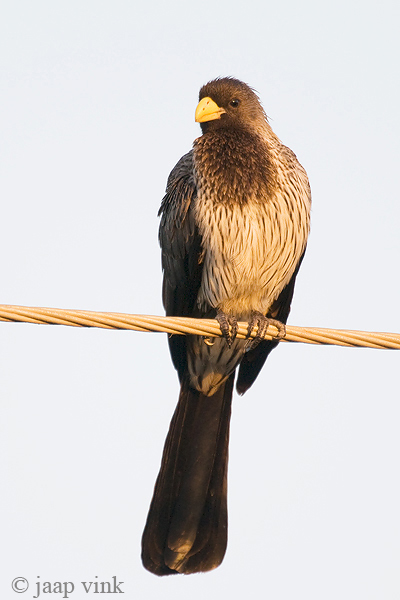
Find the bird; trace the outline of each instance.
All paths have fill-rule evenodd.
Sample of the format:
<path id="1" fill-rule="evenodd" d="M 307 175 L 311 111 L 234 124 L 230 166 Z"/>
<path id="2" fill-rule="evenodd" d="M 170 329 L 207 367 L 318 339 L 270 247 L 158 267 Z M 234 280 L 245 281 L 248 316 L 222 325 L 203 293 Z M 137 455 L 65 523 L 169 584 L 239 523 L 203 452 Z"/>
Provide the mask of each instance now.
<path id="1" fill-rule="evenodd" d="M 188 574 L 212 570 L 221 564 L 227 547 L 227 477 L 229 430 L 234 382 L 237 373 L 236 390 L 242 396 L 253 384 L 271 351 L 285 334 L 285 326 L 290 310 L 296 277 L 305 253 L 310 226 L 311 193 L 307 174 L 292 151 L 282 143 L 273 131 L 257 94 L 249 85 L 233 77 L 220 77 L 205 84 L 200 91 L 194 120 L 200 124 L 202 135 L 194 141 L 192 149 L 181 158 L 170 173 L 159 213 L 161 217 L 159 232 L 163 273 L 162 299 L 167 316 L 177 316 L 218 319 L 222 337 L 212 338 L 196 335 L 171 335 L 168 340 L 171 357 L 180 381 L 180 395 L 165 443 L 162 460 L 142 538 L 142 562 L 145 568 L 156 575 Z M 249 323 L 247 339 L 237 339 L 237 321 Z M 265 331 L 271 323 L 278 327 L 278 337 L 264 340 Z"/>

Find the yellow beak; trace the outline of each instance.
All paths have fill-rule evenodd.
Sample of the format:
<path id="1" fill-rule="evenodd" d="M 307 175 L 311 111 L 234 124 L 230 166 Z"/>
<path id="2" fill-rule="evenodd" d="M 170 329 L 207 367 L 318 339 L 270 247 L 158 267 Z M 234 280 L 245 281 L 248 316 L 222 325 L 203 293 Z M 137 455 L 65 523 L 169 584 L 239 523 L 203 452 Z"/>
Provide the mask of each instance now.
<path id="1" fill-rule="evenodd" d="M 223 108 L 220 108 L 210 97 L 206 97 L 201 100 L 197 106 L 195 113 L 195 121 L 199 123 L 215 120 L 221 118 L 221 115 L 226 112 Z"/>

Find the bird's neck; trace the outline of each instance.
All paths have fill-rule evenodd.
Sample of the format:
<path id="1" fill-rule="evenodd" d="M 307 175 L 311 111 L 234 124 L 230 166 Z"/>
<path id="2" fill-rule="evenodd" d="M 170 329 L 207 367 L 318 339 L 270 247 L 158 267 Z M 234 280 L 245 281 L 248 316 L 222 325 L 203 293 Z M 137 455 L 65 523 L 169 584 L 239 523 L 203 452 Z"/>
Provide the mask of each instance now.
<path id="1" fill-rule="evenodd" d="M 263 201 L 270 196 L 271 190 L 274 186 L 275 177 L 273 155 L 266 140 L 256 131 L 250 131 L 238 128 L 226 130 L 220 129 L 208 132 L 196 140 L 194 144 L 194 155 L 195 175 L 198 191 L 209 189 L 213 190 L 213 196 L 217 202 L 245 204 L 250 201 Z"/>

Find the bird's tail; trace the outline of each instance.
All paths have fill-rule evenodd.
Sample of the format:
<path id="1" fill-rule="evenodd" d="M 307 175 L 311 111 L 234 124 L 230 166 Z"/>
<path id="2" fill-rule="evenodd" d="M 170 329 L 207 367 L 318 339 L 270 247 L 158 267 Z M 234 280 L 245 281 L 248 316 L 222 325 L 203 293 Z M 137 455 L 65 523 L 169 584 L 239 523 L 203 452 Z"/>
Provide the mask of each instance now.
<path id="1" fill-rule="evenodd" d="M 146 569 L 158 575 L 167 575 L 177 573 L 191 573 L 211 570 L 222 562 L 226 550 L 227 538 L 227 473 L 229 430 L 234 373 L 212 396 L 206 396 L 191 388 L 185 380 L 182 384 L 178 404 L 171 422 L 164 449 L 160 471 L 156 483 L 142 540 L 142 560 Z"/>

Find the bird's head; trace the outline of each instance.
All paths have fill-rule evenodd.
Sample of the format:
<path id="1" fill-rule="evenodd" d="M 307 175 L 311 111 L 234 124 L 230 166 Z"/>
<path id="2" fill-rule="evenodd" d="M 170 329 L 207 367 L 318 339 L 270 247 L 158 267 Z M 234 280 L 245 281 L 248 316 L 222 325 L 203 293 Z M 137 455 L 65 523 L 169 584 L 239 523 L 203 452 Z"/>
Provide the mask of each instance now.
<path id="1" fill-rule="evenodd" d="M 226 77 L 228 78 L 219 78 L 209 82 L 202 87 L 199 94 L 199 103 L 196 109 L 195 116 L 195 120 L 200 123 L 203 133 L 223 128 L 247 128 L 258 129 L 264 127 L 267 119 L 256 92 L 246 84 L 234 78 Z"/>

